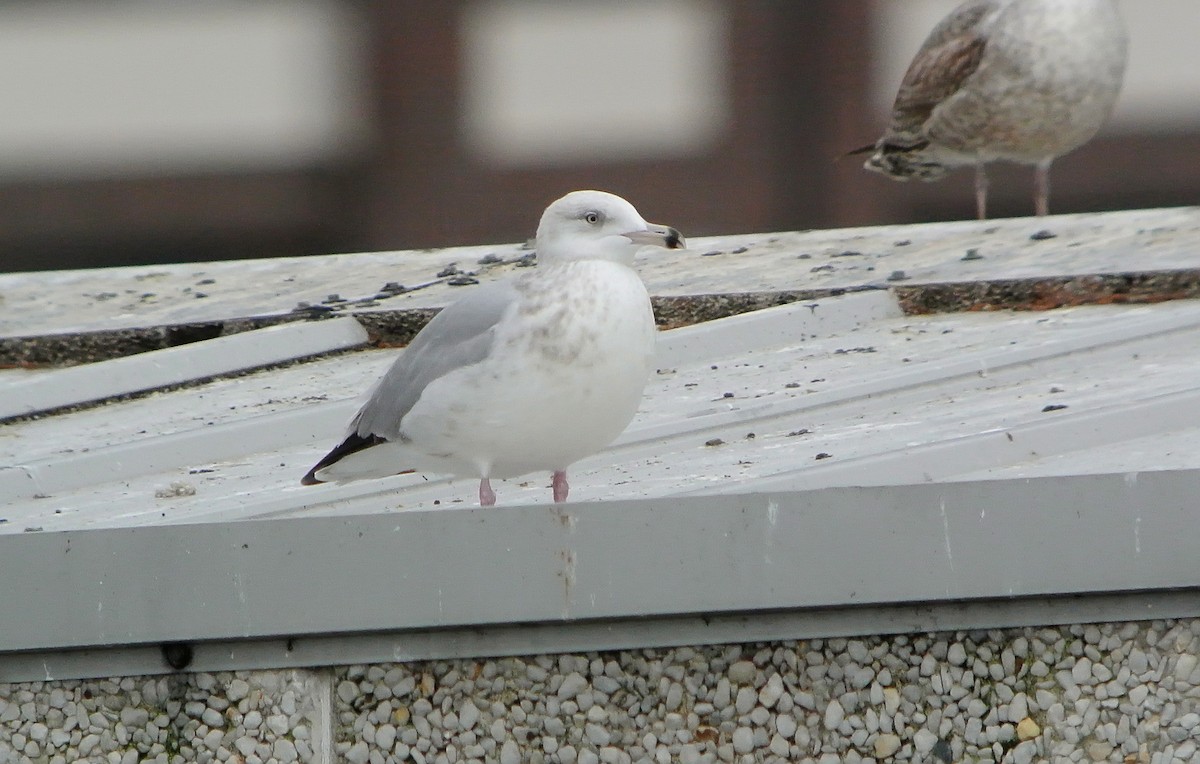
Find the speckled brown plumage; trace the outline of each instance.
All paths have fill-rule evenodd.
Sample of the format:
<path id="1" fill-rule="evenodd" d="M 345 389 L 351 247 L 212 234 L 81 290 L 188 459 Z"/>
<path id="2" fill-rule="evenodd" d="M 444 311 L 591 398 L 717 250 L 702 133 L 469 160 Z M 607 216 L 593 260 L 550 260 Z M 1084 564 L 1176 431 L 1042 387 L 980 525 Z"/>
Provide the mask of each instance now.
<path id="1" fill-rule="evenodd" d="M 1040 216 L 1048 213 L 1048 173 L 1051 161 L 1090 140 L 1110 114 L 1122 83 L 1127 55 L 1127 35 L 1114 0 L 968 0 L 935 26 L 909 67 L 898 90 L 889 126 L 864 166 L 897 179 L 937 180 L 955 166 L 975 166 L 978 217 L 986 217 L 986 163 L 1001 160 L 1036 165 L 1035 209 Z"/>

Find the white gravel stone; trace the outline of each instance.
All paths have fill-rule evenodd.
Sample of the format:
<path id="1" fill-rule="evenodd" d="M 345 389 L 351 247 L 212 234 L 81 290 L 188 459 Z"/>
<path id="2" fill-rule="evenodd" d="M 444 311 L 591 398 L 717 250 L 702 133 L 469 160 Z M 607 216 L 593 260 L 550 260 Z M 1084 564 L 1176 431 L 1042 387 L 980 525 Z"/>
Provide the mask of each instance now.
<path id="1" fill-rule="evenodd" d="M 784 736 L 776 732 L 770 739 L 770 744 L 767 746 L 771 752 L 780 757 L 786 757 L 788 753 L 793 749 Z"/>
<path id="2" fill-rule="evenodd" d="M 1189 681 L 1192 675 L 1196 670 L 1200 657 L 1192 653 L 1184 652 L 1177 658 L 1173 673 L 1175 678 L 1180 681 Z"/>
<path id="3" fill-rule="evenodd" d="M 724 709 L 729 705 L 731 698 L 731 684 L 727 677 L 719 677 L 711 702 L 715 709 L 719 711 Z"/>
<path id="4" fill-rule="evenodd" d="M 235 740 L 234 745 L 243 757 L 249 757 L 254 753 L 258 742 L 256 738 L 252 737 L 241 737 Z"/>
<path id="5" fill-rule="evenodd" d="M 352 764 L 366 764 L 370 757 L 370 751 L 368 746 L 365 742 L 359 741 L 351 746 L 344 754 L 346 760 Z"/>
<path id="6" fill-rule="evenodd" d="M 958 642 L 954 642 L 949 646 L 947 654 L 947 659 L 952 665 L 961 666 L 965 664 L 966 660 L 966 654 L 965 649 L 962 644 Z"/>
<path id="7" fill-rule="evenodd" d="M 1008 705 L 1008 720 L 1014 723 L 1019 722 L 1027 716 L 1029 712 L 1027 695 L 1022 692 L 1015 695 Z"/>
<path id="8" fill-rule="evenodd" d="M 210 707 L 211 708 L 206 708 L 201 717 L 203 722 L 210 727 L 223 727 L 225 720 L 221 713 Z"/>
<path id="9" fill-rule="evenodd" d="M 1012 752 L 1012 760 L 1013 764 L 1031 764 L 1037 753 L 1037 747 L 1035 741 L 1026 741 L 1017 745 Z"/>
<path id="10" fill-rule="evenodd" d="M 609 732 L 605 727 L 595 724 L 587 724 L 585 728 L 585 734 L 589 742 L 593 745 L 598 747 L 607 745 L 611 741 L 611 736 Z"/>
<path id="11" fill-rule="evenodd" d="M 784 684 L 781 675 L 777 674 L 773 674 L 764 685 L 758 693 L 758 701 L 762 707 L 769 709 L 774 707 L 784 693 Z"/>
<path id="12" fill-rule="evenodd" d="M 744 660 L 733 663 L 729 668 L 727 674 L 729 681 L 734 684 L 750 684 L 754 681 L 757 671 L 755 664 L 753 662 Z"/>
<path id="13" fill-rule="evenodd" d="M 1071 670 L 1071 677 L 1075 684 L 1090 684 L 1092 680 L 1092 663 L 1090 659 L 1084 657 L 1079 659 Z"/>
<path id="14" fill-rule="evenodd" d="M 937 667 L 937 661 L 932 654 L 926 654 L 920 663 L 919 675 L 923 677 L 929 677 L 933 675 Z"/>
<path id="15" fill-rule="evenodd" d="M 923 755 L 929 753 L 937 743 L 938 739 L 936 734 L 926 729 L 921 729 L 916 731 L 913 737 L 913 743 L 915 748 L 918 753 Z"/>
<path id="16" fill-rule="evenodd" d="M 876 758 L 888 758 L 895 754 L 901 746 L 901 740 L 897 735 L 888 733 L 876 736 L 873 747 Z"/>
<path id="17" fill-rule="evenodd" d="M 748 727 L 739 727 L 734 730 L 732 737 L 732 744 L 735 753 L 747 753 L 754 749 L 754 731 Z"/>
<path id="18" fill-rule="evenodd" d="M 376 729 L 375 736 L 375 742 L 378 747 L 385 751 L 392 751 L 397 737 L 397 729 L 391 724 L 384 724 Z"/>
<path id="19" fill-rule="evenodd" d="M 1149 662 L 1147 654 L 1139 647 L 1134 647 L 1129 654 L 1128 663 L 1129 670 L 1138 677 L 1149 669 Z"/>
<path id="20" fill-rule="evenodd" d="M 500 759 L 500 764 L 520 764 L 521 760 L 521 751 L 514 740 L 507 740 L 501 748 Z"/>
<path id="21" fill-rule="evenodd" d="M 572 672 L 565 677 L 557 692 L 557 698 L 560 700 L 572 699 L 586 688 L 589 685 L 587 679 L 577 672 Z"/>
<path id="22" fill-rule="evenodd" d="M 901 698 L 899 691 L 893 687 L 886 687 L 883 692 L 884 694 L 884 705 L 885 713 L 890 716 L 894 716 L 898 712 L 900 704 Z"/>
<path id="23" fill-rule="evenodd" d="M 1107 761 L 1108 757 L 1112 754 L 1114 748 L 1111 744 L 1104 741 L 1094 741 L 1085 745 L 1085 751 L 1090 760 L 1096 762 Z"/>
<path id="24" fill-rule="evenodd" d="M 289 728 L 289 721 L 287 716 L 280 714 L 274 714 L 266 718 L 266 725 L 268 729 L 277 735 L 282 735 L 286 734 Z"/>
<path id="25" fill-rule="evenodd" d="M 286 738 L 280 738 L 275 741 L 272 751 L 275 758 L 279 760 L 282 764 L 290 764 L 298 760 L 298 755 L 296 747 L 294 743 Z"/>
<path id="26" fill-rule="evenodd" d="M 358 695 L 359 691 L 358 686 L 353 682 L 347 680 L 339 683 L 337 687 L 337 694 L 340 700 L 348 704 Z"/>
<path id="27" fill-rule="evenodd" d="M 250 690 L 250 686 L 245 680 L 238 678 L 231 680 L 226 689 L 226 696 L 232 702 L 237 702 L 248 696 Z"/>
<path id="28" fill-rule="evenodd" d="M 683 697 L 683 686 L 677 682 L 671 684 L 666 695 L 665 702 L 665 706 L 668 711 L 674 711 L 679 709 L 682 703 Z"/>
<path id="29" fill-rule="evenodd" d="M 471 700 L 467 700 L 463 705 L 459 713 L 458 719 L 461 729 L 466 730 L 473 729 L 480 717 L 480 711 Z"/>
<path id="30" fill-rule="evenodd" d="M 845 711 L 839 700 L 835 699 L 830 701 L 825 710 L 823 720 L 825 729 L 830 730 L 838 729 L 845 717 Z"/>
<path id="31" fill-rule="evenodd" d="M 740 716 L 748 713 L 754 708 L 757 701 L 757 695 L 752 687 L 742 686 L 738 691 L 735 703 L 735 709 Z"/>
<path id="32" fill-rule="evenodd" d="M 776 726 L 777 732 L 790 740 L 796 734 L 797 724 L 795 717 L 788 715 L 779 715 L 776 720 Z"/>

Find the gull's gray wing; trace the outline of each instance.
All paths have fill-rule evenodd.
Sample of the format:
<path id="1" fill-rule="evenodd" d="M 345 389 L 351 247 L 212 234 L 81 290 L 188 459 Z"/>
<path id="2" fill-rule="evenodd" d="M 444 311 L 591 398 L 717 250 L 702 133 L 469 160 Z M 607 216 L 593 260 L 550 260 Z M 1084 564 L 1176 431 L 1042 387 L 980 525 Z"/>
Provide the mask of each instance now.
<path id="1" fill-rule="evenodd" d="M 347 437 L 315 465 L 301 481 L 305 484 L 319 483 L 316 473 L 348 455 L 379 444 L 401 439 L 400 424 L 431 382 L 455 370 L 478 362 L 485 358 L 493 345 L 496 326 L 516 300 L 519 293 L 510 280 L 483 285 L 439 312 L 417 335 L 377 384 L 369 398 L 353 419 Z"/>
<path id="2" fill-rule="evenodd" d="M 488 354 L 494 341 L 495 327 L 516 300 L 518 293 L 510 280 L 485 284 L 439 312 L 413 340 L 379 382 L 370 397 L 357 414 L 352 424 L 352 432 L 363 437 L 374 435 L 391 441 L 400 438 L 400 421 L 413 407 L 428 384 L 457 369 L 479 362 Z"/>

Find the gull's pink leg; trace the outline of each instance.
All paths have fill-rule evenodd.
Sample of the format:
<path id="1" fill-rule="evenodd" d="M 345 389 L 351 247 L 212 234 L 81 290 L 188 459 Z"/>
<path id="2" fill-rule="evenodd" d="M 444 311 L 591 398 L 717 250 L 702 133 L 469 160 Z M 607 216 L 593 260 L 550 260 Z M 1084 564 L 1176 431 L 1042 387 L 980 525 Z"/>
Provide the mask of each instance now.
<path id="1" fill-rule="evenodd" d="M 484 478 L 480 480 L 479 493 L 480 506 L 493 506 L 496 501 L 496 495 L 491 487 L 489 478 Z"/>
<path id="2" fill-rule="evenodd" d="M 987 195 L 988 191 L 988 180 L 985 165 L 982 161 L 976 162 L 975 175 L 975 191 L 977 211 L 977 218 L 980 220 L 986 220 Z"/>
<path id="3" fill-rule="evenodd" d="M 1049 215 L 1048 204 L 1050 188 L 1049 174 L 1051 159 L 1040 161 L 1035 169 L 1035 193 L 1034 197 L 1035 205 L 1035 214 L 1040 217 Z"/>
<path id="4" fill-rule="evenodd" d="M 553 496 L 555 503 L 562 503 L 566 501 L 568 496 L 569 487 L 565 470 L 558 470 L 553 473 L 552 484 Z"/>

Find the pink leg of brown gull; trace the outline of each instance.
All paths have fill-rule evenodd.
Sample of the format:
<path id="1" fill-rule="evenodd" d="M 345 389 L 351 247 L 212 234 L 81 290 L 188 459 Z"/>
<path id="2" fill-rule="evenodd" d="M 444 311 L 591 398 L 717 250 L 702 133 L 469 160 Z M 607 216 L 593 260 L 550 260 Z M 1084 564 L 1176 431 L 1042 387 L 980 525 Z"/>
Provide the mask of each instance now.
<path id="1" fill-rule="evenodd" d="M 480 480 L 479 493 L 480 506 L 493 506 L 496 501 L 496 495 L 491 487 L 489 478 L 484 478 Z"/>
<path id="2" fill-rule="evenodd" d="M 552 484 L 553 496 L 555 503 L 562 503 L 567 500 L 569 489 L 566 473 L 563 469 L 553 472 Z"/>
<path id="3" fill-rule="evenodd" d="M 1035 214 L 1040 217 L 1049 215 L 1048 204 L 1050 188 L 1049 172 L 1052 159 L 1046 159 L 1037 164 L 1034 175 L 1035 185 Z"/>
<path id="4" fill-rule="evenodd" d="M 977 162 L 975 169 L 975 193 L 977 209 L 977 218 L 980 220 L 986 220 L 986 215 L 988 184 L 988 179 L 986 173 L 986 168 L 984 162 Z"/>

